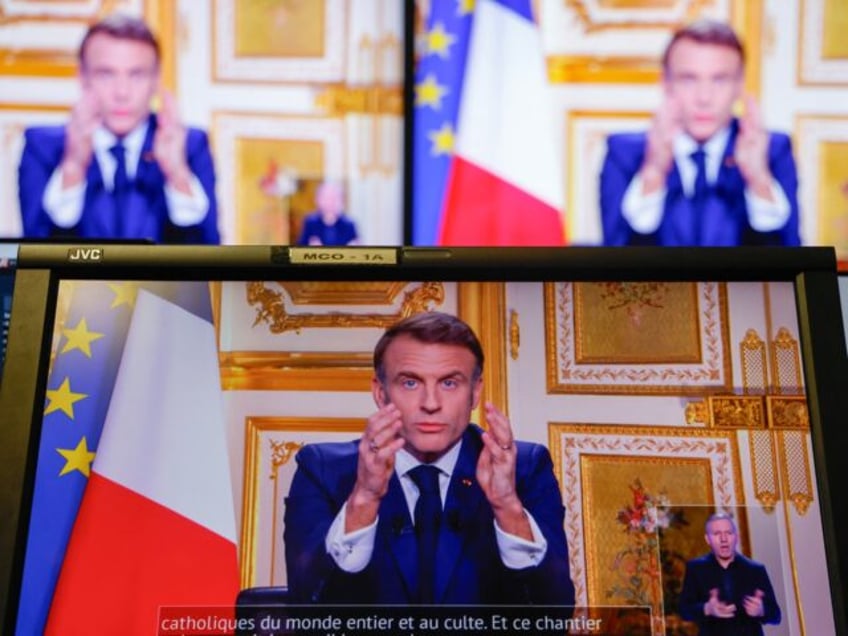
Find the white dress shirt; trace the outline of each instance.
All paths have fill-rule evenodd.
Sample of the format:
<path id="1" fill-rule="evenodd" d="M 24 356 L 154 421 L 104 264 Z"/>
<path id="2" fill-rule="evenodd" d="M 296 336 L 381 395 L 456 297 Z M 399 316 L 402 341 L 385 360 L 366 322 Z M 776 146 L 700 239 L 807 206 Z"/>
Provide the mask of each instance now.
<path id="1" fill-rule="evenodd" d="M 327 552 L 341 569 L 350 573 L 360 572 L 367 566 L 373 553 L 379 516 L 371 525 L 347 534 L 344 533 L 346 508 L 346 502 L 335 518 L 328 532 L 325 542 Z M 504 565 L 512 569 L 521 569 L 536 565 L 543 560 L 547 549 L 547 541 L 530 513 L 525 510 L 534 537 L 532 542 L 507 533 L 500 529 L 495 520 L 494 524 L 499 552 Z M 396 454 L 395 471 L 398 476 L 410 513 L 410 518 L 414 518 L 414 510 L 419 494 L 417 487 L 409 474 L 411 470 L 422 463 L 403 448 Z M 444 505 L 452 474 L 459 456 L 462 441 L 456 444 L 432 465 L 440 470 L 439 482 L 442 505 Z"/>
<path id="2" fill-rule="evenodd" d="M 87 183 L 85 179 L 80 183 L 70 188 L 63 188 L 61 164 L 53 172 L 45 190 L 42 201 L 43 207 L 53 223 L 62 228 L 70 228 L 78 223 L 82 215 Z M 169 217 L 175 225 L 184 227 L 200 223 L 206 216 L 209 210 L 209 200 L 197 177 L 192 173 L 190 185 L 191 193 L 187 194 L 178 191 L 165 183 L 165 193 Z M 106 190 L 113 190 L 117 161 L 109 150 L 119 140 L 114 134 L 101 126 L 95 130 L 92 141 L 93 145 L 94 159 L 98 164 Z M 141 152 L 149 125 L 148 119 L 140 124 L 123 138 L 127 176 L 131 181 L 135 177 L 141 157 Z"/>
<path id="3" fill-rule="evenodd" d="M 650 234 L 658 229 L 662 220 L 667 189 L 665 186 L 650 194 L 643 194 L 643 183 L 638 171 L 627 188 L 622 204 L 622 214 L 633 230 L 642 234 Z M 749 223 L 754 230 L 762 232 L 775 231 L 784 226 L 791 213 L 790 205 L 786 195 L 778 182 L 772 177 L 771 190 L 774 196 L 774 201 L 757 196 L 746 187 L 744 192 Z M 686 196 L 692 196 L 698 169 L 691 155 L 698 147 L 698 143 L 686 133 L 678 133 L 673 142 L 673 150 L 674 160 L 680 176 L 683 189 Z M 725 127 L 704 143 L 706 175 L 708 184 L 716 183 L 730 133 L 730 127 Z"/>

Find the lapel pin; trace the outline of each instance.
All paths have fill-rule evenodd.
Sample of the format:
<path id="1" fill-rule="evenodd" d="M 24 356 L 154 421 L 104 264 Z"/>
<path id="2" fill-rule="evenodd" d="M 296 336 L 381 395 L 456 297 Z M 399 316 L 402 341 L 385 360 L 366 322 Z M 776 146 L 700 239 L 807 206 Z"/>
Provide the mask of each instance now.
<path id="1" fill-rule="evenodd" d="M 470 487 L 472 484 L 472 480 L 468 478 L 462 478 L 461 481 L 462 485 L 466 487 Z"/>

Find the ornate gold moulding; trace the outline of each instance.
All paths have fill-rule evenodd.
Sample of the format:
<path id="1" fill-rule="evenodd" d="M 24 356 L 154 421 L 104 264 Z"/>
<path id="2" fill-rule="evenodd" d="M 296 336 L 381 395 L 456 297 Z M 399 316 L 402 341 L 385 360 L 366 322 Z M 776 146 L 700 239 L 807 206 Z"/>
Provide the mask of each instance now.
<path id="1" fill-rule="evenodd" d="M 708 396 L 703 400 L 689 403 L 685 409 L 686 423 L 690 425 L 705 424 L 712 428 L 753 429 L 782 429 L 809 430 L 809 415 L 805 396 L 778 396 L 774 395 L 762 396 L 739 395 L 723 396 Z"/>
<path id="2" fill-rule="evenodd" d="M 253 326 L 265 325 L 271 334 L 298 333 L 305 329 L 334 328 L 338 329 L 387 328 L 401 319 L 419 312 L 431 310 L 443 304 L 445 299 L 444 284 L 435 282 L 413 284 L 388 281 L 342 282 L 311 281 L 251 282 L 246 287 L 247 303 L 255 308 L 256 314 Z M 232 351 L 219 353 L 222 386 L 226 390 L 304 390 L 369 391 L 372 374 L 372 353 L 369 346 L 368 351 L 299 352 L 295 351 Z M 328 306 L 328 310 L 293 313 L 290 308 L 297 305 Z M 353 307 L 387 307 L 386 312 L 353 313 Z"/>
<path id="3" fill-rule="evenodd" d="M 266 323 L 270 331 L 276 334 L 291 331 L 299 332 L 305 328 L 339 328 L 366 327 L 387 328 L 399 320 L 419 312 L 429 310 L 433 304 L 439 305 L 444 302 L 445 292 L 442 283 L 425 282 L 404 292 L 404 298 L 398 311 L 393 313 L 357 313 L 337 311 L 322 313 L 290 313 L 287 309 L 283 292 L 270 287 L 264 282 L 252 282 L 247 284 L 247 303 L 256 307 L 256 317 L 254 324 Z M 378 304 L 390 304 L 407 285 L 395 283 L 356 283 L 346 282 L 334 283 L 319 282 L 315 283 L 279 283 L 293 303 L 361 305 Z"/>

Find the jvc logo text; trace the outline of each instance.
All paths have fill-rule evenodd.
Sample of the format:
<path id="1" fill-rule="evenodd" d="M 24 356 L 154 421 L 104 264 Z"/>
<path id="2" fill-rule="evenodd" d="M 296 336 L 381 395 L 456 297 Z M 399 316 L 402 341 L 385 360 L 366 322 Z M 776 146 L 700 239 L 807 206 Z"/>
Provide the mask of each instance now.
<path id="1" fill-rule="evenodd" d="M 95 247 L 77 247 L 68 249 L 68 261 L 97 262 L 101 261 L 103 257 L 103 249 Z"/>

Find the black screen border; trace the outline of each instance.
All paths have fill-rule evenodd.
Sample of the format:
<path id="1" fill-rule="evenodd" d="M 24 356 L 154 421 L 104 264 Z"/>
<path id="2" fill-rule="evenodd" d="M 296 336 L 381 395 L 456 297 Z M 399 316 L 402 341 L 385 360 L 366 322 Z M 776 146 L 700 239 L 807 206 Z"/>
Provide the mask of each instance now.
<path id="1" fill-rule="evenodd" d="M 283 246 L 215 246 L 85 245 L 87 260 L 79 261 L 78 246 L 34 244 L 21 246 L 12 309 L 6 379 L 0 388 L 0 483 L 4 484 L 0 498 L 0 608 L 4 634 L 14 631 L 41 419 L 39 405 L 43 403 L 59 281 L 65 279 L 134 280 L 298 280 L 589 281 L 617 280 L 686 281 L 792 281 L 795 289 L 816 475 L 819 491 L 833 613 L 838 634 L 848 634 L 843 602 L 848 596 L 848 543 L 838 539 L 848 534 L 848 498 L 837 496 L 848 477 L 843 451 L 848 447 L 848 427 L 844 426 L 848 397 L 844 384 L 848 369 L 834 249 L 819 247 L 791 248 L 384 248 L 308 249 L 307 253 L 347 256 L 346 264 L 294 263 L 295 249 Z M 382 253 L 385 264 L 364 264 L 356 255 Z"/>

